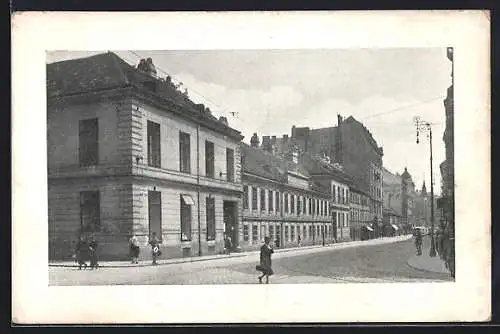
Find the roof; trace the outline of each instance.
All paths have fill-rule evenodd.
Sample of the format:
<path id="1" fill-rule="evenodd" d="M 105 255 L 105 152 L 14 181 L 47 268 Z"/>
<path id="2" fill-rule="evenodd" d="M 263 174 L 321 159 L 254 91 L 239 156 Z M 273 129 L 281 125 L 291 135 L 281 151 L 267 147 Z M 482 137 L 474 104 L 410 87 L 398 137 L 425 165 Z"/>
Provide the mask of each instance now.
<path id="1" fill-rule="evenodd" d="M 367 139 L 378 152 L 379 154 L 383 155 L 383 152 L 382 147 L 379 147 L 371 132 L 364 126 L 364 124 L 355 119 L 353 116 L 350 116 L 343 122 L 356 124 L 359 126 L 364 130 L 363 132 Z"/>
<path id="2" fill-rule="evenodd" d="M 279 182 L 284 181 L 285 169 L 280 168 L 282 164 L 276 157 L 261 149 L 252 147 L 242 142 L 240 145 L 241 150 L 241 154 L 244 158 L 242 164 L 242 172 L 246 172 L 272 180 Z"/>
<path id="3" fill-rule="evenodd" d="M 215 117 L 203 106 L 193 102 L 170 82 L 147 74 L 137 69 L 112 52 L 107 52 L 83 58 L 74 59 L 51 63 L 46 65 L 47 75 L 46 83 L 47 87 L 47 99 L 53 99 L 129 87 L 134 87 L 149 91 L 162 105 L 166 106 L 168 102 L 189 111 L 196 116 L 191 119 L 196 119 L 215 130 L 221 130 L 226 132 L 234 138 L 242 139 L 241 133 L 220 121 Z M 188 113 L 179 113 L 186 118 Z M 151 84 L 155 88 L 148 88 Z"/>
<path id="4" fill-rule="evenodd" d="M 346 172 L 335 166 L 322 161 L 313 156 L 310 153 L 304 152 L 301 157 L 301 162 L 310 174 L 327 176 L 332 178 L 335 180 L 343 182 L 350 184 L 353 182 L 353 178 Z"/>

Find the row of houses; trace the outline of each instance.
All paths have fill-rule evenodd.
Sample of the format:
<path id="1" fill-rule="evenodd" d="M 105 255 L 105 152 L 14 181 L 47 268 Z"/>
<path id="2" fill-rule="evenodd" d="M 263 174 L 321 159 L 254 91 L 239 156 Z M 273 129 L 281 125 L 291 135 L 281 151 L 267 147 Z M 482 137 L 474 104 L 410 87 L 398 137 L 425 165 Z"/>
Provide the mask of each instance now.
<path id="1" fill-rule="evenodd" d="M 231 237 L 234 252 L 259 248 L 264 236 L 270 236 L 278 247 L 291 247 L 373 237 L 382 218 L 382 151 L 363 125 L 351 117 L 344 121 L 339 117 L 338 127 L 323 129 L 293 128 L 291 138 L 263 137 L 263 144 L 255 134 L 250 145 L 242 143 L 243 135 L 230 126 L 224 117 L 216 118 L 208 108 L 192 101 L 175 87 L 169 78 L 158 77 L 151 59 L 143 61 L 135 68 L 111 52 L 90 57 L 47 64 L 47 143 L 48 167 L 49 258 L 64 259 L 71 256 L 76 238 L 82 233 L 94 233 L 100 244 L 100 257 L 110 259 L 122 259 L 128 256 L 128 239 L 133 233 L 138 237 L 141 247 L 147 248 L 149 239 L 154 232 L 160 238 L 164 257 L 169 258 L 215 254 L 224 251 L 226 237 Z M 365 152 L 365 157 L 358 157 L 352 152 Z"/>

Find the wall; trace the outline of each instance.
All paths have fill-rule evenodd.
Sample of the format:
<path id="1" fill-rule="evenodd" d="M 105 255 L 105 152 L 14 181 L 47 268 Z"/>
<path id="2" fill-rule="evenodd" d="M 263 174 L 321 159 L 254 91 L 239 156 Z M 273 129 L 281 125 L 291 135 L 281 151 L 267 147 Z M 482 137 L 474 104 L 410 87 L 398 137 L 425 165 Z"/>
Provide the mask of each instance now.
<path id="1" fill-rule="evenodd" d="M 49 108 L 47 114 L 47 131 L 48 167 L 50 173 L 62 171 L 78 171 L 83 169 L 79 167 L 79 120 L 98 118 L 99 158 L 99 165 L 117 165 L 122 163 L 124 158 L 123 143 L 126 139 L 121 134 L 125 125 L 123 121 L 124 115 L 117 111 L 118 105 L 113 102 L 107 102 L 82 105 L 78 105 L 55 108 Z"/>
<path id="2" fill-rule="evenodd" d="M 49 259 L 69 259 L 74 251 L 74 246 L 79 234 L 81 225 L 80 214 L 80 191 L 100 191 L 101 230 L 95 233 L 99 244 L 99 254 L 105 257 L 120 258 L 128 256 L 127 240 L 132 227 L 132 220 L 131 207 L 127 205 L 132 195 L 132 186 L 124 182 L 113 182 L 97 179 L 83 179 L 70 182 L 62 181 L 49 181 L 48 195 L 49 219 Z"/>
<path id="3" fill-rule="evenodd" d="M 183 119 L 171 113 L 164 112 L 152 107 L 143 104 L 135 103 L 140 109 L 141 113 L 137 117 L 137 121 L 143 128 L 135 130 L 140 132 L 141 139 L 138 143 L 139 148 L 138 152 L 143 158 L 143 163 L 147 164 L 148 160 L 147 139 L 147 120 L 152 121 L 160 124 L 161 159 L 161 168 L 152 168 L 180 172 L 179 131 L 190 134 L 190 159 L 191 175 L 195 176 L 197 171 L 197 137 L 196 124 Z M 205 141 L 208 140 L 214 143 L 214 160 L 215 174 L 213 180 L 219 182 L 226 182 L 226 147 L 234 150 L 234 183 L 241 183 L 240 152 L 238 142 L 201 126 L 199 136 L 199 159 L 200 175 L 205 177 Z"/>

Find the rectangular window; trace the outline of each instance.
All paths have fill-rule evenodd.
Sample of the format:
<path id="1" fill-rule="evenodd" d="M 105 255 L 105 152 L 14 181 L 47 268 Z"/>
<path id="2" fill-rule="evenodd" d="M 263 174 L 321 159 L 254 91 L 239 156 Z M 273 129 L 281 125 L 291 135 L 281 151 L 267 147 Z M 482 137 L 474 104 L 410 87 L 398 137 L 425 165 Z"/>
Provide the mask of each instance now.
<path id="1" fill-rule="evenodd" d="M 290 195 L 291 203 L 291 211 L 290 211 L 292 214 L 295 213 L 295 195 L 291 194 L 293 195 Z"/>
<path id="2" fill-rule="evenodd" d="M 289 226 L 287 226 L 289 225 L 285 226 L 285 241 L 288 241 L 289 239 Z"/>
<path id="3" fill-rule="evenodd" d="M 273 201 L 274 195 L 272 190 L 268 190 L 268 211 L 271 212 L 274 210 L 273 206 L 274 208 Z"/>
<path id="4" fill-rule="evenodd" d="M 157 236 L 161 241 L 163 235 L 162 230 L 162 220 L 161 197 L 161 192 L 157 191 L 148 191 L 148 206 L 149 228 L 149 233 L 152 238 L 153 231 Z"/>
<path id="5" fill-rule="evenodd" d="M 284 195 L 284 209 L 285 213 L 288 213 L 289 211 L 288 195 L 286 192 Z"/>
<path id="6" fill-rule="evenodd" d="M 295 239 L 295 235 L 296 227 L 297 226 L 293 225 L 291 227 L 291 240 L 294 241 Z"/>
<path id="7" fill-rule="evenodd" d="M 312 215 L 312 206 L 311 208 L 312 203 L 312 199 L 310 198 L 308 198 L 308 214 L 311 215 Z"/>
<path id="8" fill-rule="evenodd" d="M 98 231 L 100 226 L 100 196 L 99 191 L 84 191 L 80 193 L 80 213 L 81 227 L 82 231 Z"/>
<path id="9" fill-rule="evenodd" d="M 279 213 L 281 205 L 280 207 L 280 192 L 276 191 L 275 194 L 276 211 L 277 212 Z"/>
<path id="10" fill-rule="evenodd" d="M 301 200 L 302 196 L 297 196 L 297 215 L 300 215 L 302 210 L 302 204 Z"/>
<path id="11" fill-rule="evenodd" d="M 307 231 L 305 224 L 303 227 L 303 239 L 306 239 L 306 235 Z"/>
<path id="12" fill-rule="evenodd" d="M 180 132 L 179 137 L 179 147 L 180 167 L 180 171 L 184 173 L 189 173 L 191 172 L 190 165 L 190 135 L 186 133 L 182 132 Z"/>
<path id="13" fill-rule="evenodd" d="M 148 165 L 154 167 L 160 168 L 161 164 L 161 152 L 160 129 L 160 124 L 152 121 L 147 121 L 147 143 Z"/>
<path id="14" fill-rule="evenodd" d="M 194 203 L 192 198 L 188 195 L 181 195 L 181 212 L 180 210 L 181 218 L 181 241 L 191 241 L 192 236 L 191 235 L 191 208 Z"/>
<path id="15" fill-rule="evenodd" d="M 226 151 L 226 161 L 227 181 L 230 182 L 234 182 L 234 150 L 229 148 L 227 148 Z"/>
<path id="16" fill-rule="evenodd" d="M 215 240 L 216 233 L 215 214 L 215 198 L 211 197 L 207 197 L 206 200 L 206 206 L 207 234 L 207 241 Z"/>
<path id="17" fill-rule="evenodd" d="M 305 216 L 306 213 L 306 200 L 305 196 L 302 196 L 302 203 L 303 209 L 302 211 Z"/>
<path id="18" fill-rule="evenodd" d="M 274 240 L 274 227 L 271 223 L 271 225 L 269 225 L 269 237 L 272 239 L 270 240 Z"/>
<path id="19" fill-rule="evenodd" d="M 316 226 L 316 236 L 318 236 L 319 238 L 320 234 L 320 227 L 318 226 Z"/>
<path id="20" fill-rule="evenodd" d="M 95 119 L 79 120 L 79 160 L 80 166 L 84 167 L 89 166 L 93 166 L 97 165 L 99 160 L 98 143 L 99 138 L 98 135 L 98 120 L 96 117 Z"/>
<path id="21" fill-rule="evenodd" d="M 312 237 L 313 235 L 313 229 L 312 225 L 309 225 L 309 237 Z"/>
<path id="22" fill-rule="evenodd" d="M 260 208 L 262 212 L 265 212 L 266 210 L 266 196 L 265 198 L 266 192 L 268 190 L 260 188 Z"/>
<path id="23" fill-rule="evenodd" d="M 256 187 L 252 187 L 252 211 L 257 211 L 257 189 Z"/>
<path id="24" fill-rule="evenodd" d="M 249 193 L 249 188 L 246 184 L 243 188 L 244 192 L 243 197 L 243 205 L 244 209 L 248 209 L 249 207 L 249 196 L 248 191 Z"/>
<path id="25" fill-rule="evenodd" d="M 243 237 L 244 241 L 249 241 L 249 228 L 248 224 L 244 224 L 243 227 Z"/>
<path id="26" fill-rule="evenodd" d="M 337 186 L 338 202 L 340 204 L 342 203 L 342 199 L 340 186 Z"/>
<path id="27" fill-rule="evenodd" d="M 252 242 L 255 243 L 258 241 L 258 226 L 255 224 L 253 224 L 252 227 Z"/>
<path id="28" fill-rule="evenodd" d="M 215 172 L 215 162 L 214 143 L 209 141 L 205 141 L 205 173 L 206 177 L 213 178 L 214 178 Z"/>

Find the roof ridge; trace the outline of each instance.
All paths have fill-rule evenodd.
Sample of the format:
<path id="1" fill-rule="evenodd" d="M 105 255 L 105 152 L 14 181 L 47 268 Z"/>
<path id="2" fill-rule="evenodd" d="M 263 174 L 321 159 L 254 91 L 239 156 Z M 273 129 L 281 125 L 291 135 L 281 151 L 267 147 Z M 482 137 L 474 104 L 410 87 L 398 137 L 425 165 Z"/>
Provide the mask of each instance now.
<path id="1" fill-rule="evenodd" d="M 119 72 L 123 78 L 125 80 L 126 84 L 130 84 L 130 81 L 124 72 L 122 67 L 119 63 L 118 59 L 122 61 L 123 63 L 123 60 L 117 55 L 113 52 L 109 51 L 106 53 L 109 54 L 113 60 L 113 63 L 115 67 Z M 126 63 L 128 66 L 132 67 L 130 64 Z"/>

